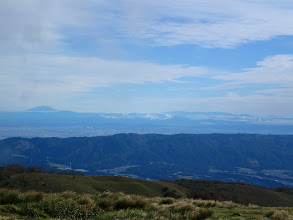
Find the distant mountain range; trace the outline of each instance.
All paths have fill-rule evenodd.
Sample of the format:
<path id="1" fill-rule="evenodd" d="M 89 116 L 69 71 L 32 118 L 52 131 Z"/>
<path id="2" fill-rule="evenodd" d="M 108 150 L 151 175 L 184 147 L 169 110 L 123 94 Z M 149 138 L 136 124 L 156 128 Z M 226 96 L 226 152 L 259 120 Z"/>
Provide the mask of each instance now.
<path id="1" fill-rule="evenodd" d="M 35 138 L 31 139 L 19 138 L 11 138 L 0 141 L 0 166 L 11 164 L 21 164 L 25 166 L 41 166 L 47 169 L 72 170 L 94 175 L 115 175 L 157 180 L 166 179 L 178 179 L 182 178 L 233 181 L 242 182 L 270 187 L 275 186 L 288 186 L 293 187 L 293 136 L 283 135 L 216 134 L 189 134 L 167 135 L 149 134 L 145 135 L 135 134 L 120 134 L 111 136 L 64 138 Z"/>
<path id="2" fill-rule="evenodd" d="M 186 133 L 193 134 L 216 133 L 241 133 L 274 134 L 293 134 L 293 118 L 267 117 L 260 117 L 244 114 L 235 114 L 215 112 L 178 112 L 152 113 L 80 113 L 56 110 L 48 106 L 40 106 L 23 112 L 0 112 L 0 138 L 15 137 L 15 136 L 28 137 L 61 137 L 86 136 L 109 135 L 121 133 L 138 133 L 143 134 L 150 133 L 171 134 Z"/>

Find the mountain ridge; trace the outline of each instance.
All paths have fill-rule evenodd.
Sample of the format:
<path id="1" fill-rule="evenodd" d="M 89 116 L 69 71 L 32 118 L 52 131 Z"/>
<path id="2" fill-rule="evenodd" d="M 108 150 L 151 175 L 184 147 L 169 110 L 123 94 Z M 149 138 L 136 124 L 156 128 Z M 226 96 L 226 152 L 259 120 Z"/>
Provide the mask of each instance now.
<path id="1" fill-rule="evenodd" d="M 293 135 L 261 135 L 239 134 L 183 134 L 171 135 L 149 134 L 118 134 L 109 136 L 62 138 L 8 138 L 0 141 L 0 165 L 13 164 L 17 163 L 27 166 L 42 166 L 48 169 L 86 170 L 86 174 L 97 175 L 117 175 L 156 180 L 185 178 L 196 179 L 211 179 L 243 182 L 270 187 L 275 186 L 293 186 L 293 166 L 292 162 L 293 152 Z"/>

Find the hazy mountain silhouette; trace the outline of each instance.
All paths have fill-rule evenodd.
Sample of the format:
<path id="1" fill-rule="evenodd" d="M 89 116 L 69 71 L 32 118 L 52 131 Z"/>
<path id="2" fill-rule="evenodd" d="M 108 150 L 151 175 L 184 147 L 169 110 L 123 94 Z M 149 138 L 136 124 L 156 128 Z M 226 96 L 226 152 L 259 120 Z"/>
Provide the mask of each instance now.
<path id="1" fill-rule="evenodd" d="M 57 111 L 57 110 L 49 106 L 40 106 L 32 108 L 31 108 L 26 111 L 35 112 L 52 112 Z"/>

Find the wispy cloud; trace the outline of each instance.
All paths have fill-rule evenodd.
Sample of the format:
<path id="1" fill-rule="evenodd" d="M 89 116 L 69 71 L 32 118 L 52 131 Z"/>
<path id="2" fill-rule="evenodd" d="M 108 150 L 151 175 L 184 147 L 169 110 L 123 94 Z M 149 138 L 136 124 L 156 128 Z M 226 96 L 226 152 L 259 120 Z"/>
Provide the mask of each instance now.
<path id="1" fill-rule="evenodd" d="M 188 0 L 176 1 L 162 0 L 158 1 L 150 0 L 118 0 L 114 2 L 107 0 L 61 0 L 32 0 L 22 1 L 0 1 L 0 98 L 3 108 L 16 108 L 21 109 L 43 103 L 54 106 L 70 106 L 78 111 L 85 102 L 83 109 L 93 110 L 98 106 L 104 105 L 106 111 L 121 105 L 125 111 L 160 111 L 176 109 L 185 110 L 196 110 L 199 105 L 202 111 L 234 111 L 268 113 L 278 113 L 277 107 L 282 107 L 282 114 L 290 113 L 289 109 L 293 107 L 292 93 L 293 83 L 293 55 L 288 52 L 276 52 L 273 48 L 271 54 L 261 55 L 255 67 L 244 68 L 234 72 L 214 69 L 213 62 L 206 61 L 206 66 L 197 65 L 195 60 L 188 65 L 181 65 L 174 62 L 176 53 L 168 54 L 164 50 L 165 64 L 159 62 L 163 59 L 145 56 L 145 62 L 138 59 L 131 61 L 134 56 L 118 60 L 113 57 L 107 59 L 95 56 L 102 53 L 97 45 L 116 44 L 125 50 L 142 44 L 140 53 L 148 53 L 148 49 L 183 45 L 178 51 L 185 53 L 184 46 L 197 45 L 202 47 L 199 51 L 210 50 L 205 48 L 225 48 L 234 49 L 238 46 L 251 42 L 268 40 L 282 36 L 293 36 L 293 1 L 259 0 L 222 0 Z M 104 87 L 117 88 L 116 86 L 122 84 L 130 86 L 140 84 L 142 93 L 155 88 L 151 86 L 145 88 L 145 84 L 159 85 L 169 82 L 168 86 L 157 89 L 166 90 L 159 97 L 152 93 L 122 101 L 118 97 L 110 97 L 105 94 L 101 97 L 93 90 Z M 172 64 L 166 64 L 166 60 L 173 60 Z M 214 58 L 221 60 L 216 54 Z M 205 52 L 199 55 L 205 57 Z"/>
<path id="2" fill-rule="evenodd" d="M 0 74 L 1 78 L 0 85 L 0 99 L 5 100 L 9 97 L 15 97 L 14 102 L 21 102 L 25 99 L 40 100 L 44 97 L 62 100 L 70 96 L 71 97 L 79 93 L 86 92 L 99 87 L 113 86 L 116 84 L 126 83 L 131 84 L 142 84 L 147 82 L 156 83 L 167 81 L 174 81 L 182 77 L 194 77 L 210 73 L 213 71 L 208 68 L 197 66 L 167 65 L 162 65 L 154 63 L 144 62 L 128 62 L 99 59 L 100 58 L 72 57 L 43 54 L 35 54 L 37 55 L 15 56 L 5 56 L 0 57 Z"/>
<path id="3" fill-rule="evenodd" d="M 267 95 L 272 95 L 270 96 L 274 95 L 288 97 L 293 97 L 293 87 L 289 87 L 285 88 L 280 88 L 264 89 L 256 91 L 256 93 Z"/>
<path id="4" fill-rule="evenodd" d="M 242 72 L 215 76 L 214 78 L 219 79 L 230 81 L 239 84 L 258 83 L 270 85 L 287 86 L 293 87 L 293 54 L 279 54 L 281 55 L 276 55 L 268 57 L 261 61 L 257 62 L 257 67 L 244 69 Z"/>
<path id="5" fill-rule="evenodd" d="M 34 54 L 36 55 L 16 56 L 8 56 L 0 57 L 1 70 L 0 71 L 3 78 L 7 78 L 11 81 L 15 81 L 11 77 L 17 77 L 26 81 L 31 81 L 40 82 L 40 84 L 49 84 L 50 86 L 56 83 L 63 83 L 67 85 L 74 83 L 72 87 L 79 91 L 87 90 L 88 88 L 106 86 L 117 83 L 133 83 L 137 84 L 148 82 L 152 82 L 156 83 L 164 81 L 174 81 L 182 77 L 194 77 L 210 73 L 214 70 L 204 67 L 197 66 L 171 65 L 164 65 L 147 62 L 137 62 L 108 60 L 91 57 L 74 57 L 43 54 Z M 85 83 L 83 87 L 83 82 Z"/>
<path id="6" fill-rule="evenodd" d="M 8 45 L 36 49 L 45 46 L 63 42 L 75 36 L 99 40 L 110 38 L 130 42 L 134 39 L 142 40 L 146 43 L 153 45 L 173 46 L 183 44 L 195 44 L 207 47 L 231 48 L 247 42 L 266 40 L 279 36 L 293 36 L 293 3 L 289 1 L 257 1 L 227 0 L 222 1 L 210 0 L 199 0 L 191 1 L 187 0 L 177 1 L 162 0 L 158 1 L 150 0 L 135 1 L 131 0 L 118 0 L 114 2 L 106 0 L 94 1 L 90 0 L 82 1 L 61 1 L 53 0 L 45 2 L 38 0 L 20 1 L 13 0 L 0 2 L 0 24 L 1 48 Z"/>
<path id="7" fill-rule="evenodd" d="M 224 74 L 220 71 L 216 71 L 205 67 L 176 65 L 164 65 L 147 62 L 131 62 L 108 60 L 95 58 L 60 56 L 44 54 L 37 54 L 24 56 L 0 56 L 0 99 L 9 106 L 16 106 L 16 104 L 30 106 L 30 103 L 42 103 L 45 96 L 47 104 L 61 105 L 67 101 L 72 108 L 80 110 L 93 109 L 103 104 L 103 111 L 111 111 L 118 102 L 120 111 L 136 111 L 143 112 L 177 110 L 202 111 L 222 111 L 240 113 L 271 114 L 279 115 L 290 114 L 293 104 L 293 98 L 288 92 L 292 92 L 293 84 L 292 76 L 293 68 L 293 55 L 279 55 L 268 57 L 258 63 L 257 67 L 245 69 L 241 72 Z M 193 90 L 199 92 L 196 96 L 189 92 L 185 93 L 183 98 L 179 96 L 183 93 L 168 94 L 169 97 L 159 98 L 150 93 L 145 97 L 138 97 L 121 101 L 118 97 L 109 97 L 104 94 L 102 98 L 95 92 L 90 95 L 84 93 L 100 87 L 114 87 L 118 84 L 124 84 L 128 85 L 141 84 L 142 89 L 145 83 L 158 84 L 172 81 L 173 89 Z M 241 95 L 237 92 L 239 88 L 244 89 L 251 84 L 257 85 L 252 92 Z M 217 79 L 214 86 L 201 84 L 196 81 L 202 79 Z M 185 77 L 193 79 L 194 83 L 176 83 Z M 81 95 L 83 99 L 74 103 Z M 82 103 L 91 105 L 82 107 Z"/>
<path id="8" fill-rule="evenodd" d="M 196 44 L 205 47 L 212 47 L 229 48 L 237 46 L 241 44 L 253 41 L 267 40 L 277 36 L 288 35 L 293 35 L 293 24 L 289 21 L 293 19 L 293 3 L 286 1 L 254 1 L 230 0 L 220 1 L 212 0 L 206 1 L 202 0 L 192 1 L 187 0 L 179 1 L 173 1 L 164 0 L 160 1 L 141 1 L 144 3 L 134 4 L 128 8 L 120 12 L 119 16 L 123 29 L 119 30 L 120 32 L 136 38 L 144 39 L 148 39 L 158 45 L 172 46 L 182 44 Z M 137 10 L 145 12 L 139 15 L 132 12 Z M 128 19 L 132 21 L 129 26 L 127 24 Z M 129 3 L 132 1 L 120 1 Z"/>

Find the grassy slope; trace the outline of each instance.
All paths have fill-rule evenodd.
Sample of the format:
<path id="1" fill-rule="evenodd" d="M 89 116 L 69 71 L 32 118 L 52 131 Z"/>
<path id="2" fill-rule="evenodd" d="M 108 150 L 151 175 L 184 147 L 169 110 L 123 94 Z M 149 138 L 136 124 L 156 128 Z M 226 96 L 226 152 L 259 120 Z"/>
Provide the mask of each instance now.
<path id="1" fill-rule="evenodd" d="M 79 193 L 94 193 L 106 191 L 117 192 L 122 192 L 126 194 L 134 194 L 147 196 L 151 197 L 160 196 L 164 195 L 162 189 L 167 186 L 171 190 L 176 190 L 177 194 L 183 197 L 186 197 L 187 191 L 186 189 L 180 186 L 171 183 L 159 181 L 149 181 L 143 180 L 124 177 L 108 176 L 77 176 L 53 174 L 41 173 L 31 173 L 29 174 L 16 174 L 12 176 L 8 179 L 0 181 L 0 187 L 4 188 L 3 187 L 11 189 L 20 189 L 24 191 L 29 190 L 34 190 L 48 192 L 62 192 L 67 190 L 72 191 Z"/>
<path id="2" fill-rule="evenodd" d="M 35 190 L 50 193 L 54 192 L 73 191 L 79 193 L 89 193 L 93 194 L 106 191 L 117 192 L 121 192 L 128 194 L 144 195 L 149 197 L 164 196 L 188 197 L 198 199 L 202 199 L 224 201 L 231 201 L 248 205 L 249 203 L 264 206 L 288 206 L 293 207 L 293 189 L 286 188 L 270 189 L 262 187 L 240 183 L 226 183 L 222 181 L 215 181 L 201 180 L 197 181 L 191 180 L 177 180 L 173 183 L 164 181 L 152 181 L 116 176 L 83 176 L 69 175 L 53 174 L 38 172 L 30 172 L 31 168 L 25 168 L 19 165 L 12 165 L 0 168 L 0 188 L 17 189 L 24 191 Z"/>
<path id="3" fill-rule="evenodd" d="M 14 191 L 0 189 L 0 219 L 6 220 L 25 219 L 99 219 L 103 220 L 116 219 L 149 219 L 172 220 L 182 219 L 183 220 L 195 220 L 208 219 L 212 220 L 221 219 L 266 219 L 279 220 L 284 219 L 289 220 L 293 220 L 293 208 L 273 208 L 253 206 L 245 206 L 230 202 L 222 202 L 186 199 L 159 198 L 159 197 L 152 198 L 140 196 L 128 195 L 121 193 L 116 193 L 80 194 L 69 192 L 54 194 L 46 194 L 33 192 L 21 193 Z"/>
<path id="4" fill-rule="evenodd" d="M 288 189 L 281 192 L 278 192 L 272 189 L 251 185 L 239 183 L 228 183 L 220 181 L 206 181 L 198 180 L 200 181 L 188 180 L 177 180 L 176 183 L 188 189 L 190 189 L 189 193 L 189 197 L 195 198 L 210 199 L 215 199 L 221 201 L 233 201 L 239 203 L 248 205 L 249 203 L 256 204 L 262 206 L 293 206 L 293 189 Z"/>
<path id="5" fill-rule="evenodd" d="M 114 176 L 78 176 L 42 173 L 21 173 L 12 175 L 11 177 L 0 180 L 0 188 L 17 189 L 24 191 L 32 190 L 41 191 L 49 193 L 55 192 L 72 191 L 79 193 L 89 193 L 93 194 L 106 191 L 117 192 L 121 192 L 128 194 L 141 195 L 151 197 L 162 196 L 164 195 L 163 188 L 168 187 L 169 191 L 175 190 L 177 195 L 181 197 L 187 197 L 198 199 L 198 198 L 211 200 L 226 201 L 232 201 L 247 205 L 250 203 L 262 206 L 282 206 L 293 207 L 293 190 L 286 190 L 279 192 L 269 189 L 257 186 L 238 183 L 227 183 L 220 181 L 205 181 L 177 180 L 174 184 L 169 182 L 161 181 L 149 181 L 124 177 Z"/>

